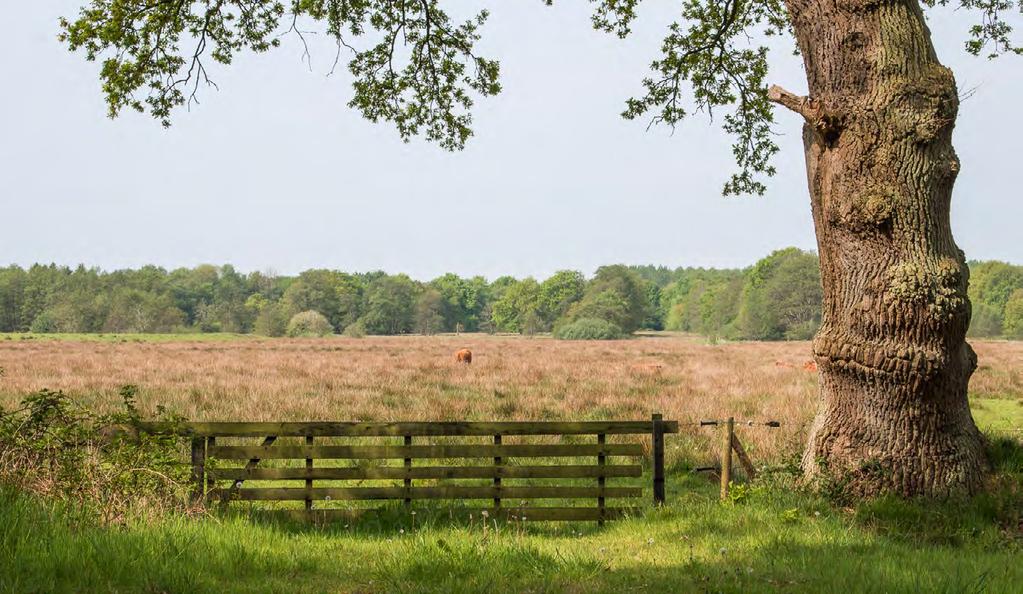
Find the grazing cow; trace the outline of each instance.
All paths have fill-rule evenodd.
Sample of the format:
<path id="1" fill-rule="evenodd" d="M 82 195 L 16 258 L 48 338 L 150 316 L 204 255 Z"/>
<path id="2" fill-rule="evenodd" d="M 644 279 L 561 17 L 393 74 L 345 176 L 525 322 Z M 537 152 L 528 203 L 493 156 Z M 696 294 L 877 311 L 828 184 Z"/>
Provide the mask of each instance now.
<path id="1" fill-rule="evenodd" d="M 803 367 L 805 371 L 812 372 L 818 372 L 818 367 L 816 361 L 810 360 L 805 362 Z"/>
<path id="2" fill-rule="evenodd" d="M 472 360 L 472 352 L 468 349 L 460 349 L 455 354 L 455 358 L 456 362 L 460 363 L 471 364 Z"/>

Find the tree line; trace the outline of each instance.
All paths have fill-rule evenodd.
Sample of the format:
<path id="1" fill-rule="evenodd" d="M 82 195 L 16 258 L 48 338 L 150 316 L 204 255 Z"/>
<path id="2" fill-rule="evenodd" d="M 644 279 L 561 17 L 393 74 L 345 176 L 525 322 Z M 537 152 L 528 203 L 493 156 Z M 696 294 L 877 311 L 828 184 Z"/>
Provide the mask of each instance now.
<path id="1" fill-rule="evenodd" d="M 167 270 L 153 266 L 108 272 L 93 268 L 36 264 L 26 269 L 14 265 L 0 269 L 0 331 L 49 333 L 232 332 L 272 336 L 344 333 L 351 336 L 452 332 L 552 333 L 559 338 L 615 338 L 641 330 L 677 330 L 701 334 L 713 340 L 798 340 L 811 338 L 820 324 L 822 296 L 817 256 L 794 247 L 774 252 L 746 269 L 669 268 L 661 266 L 603 266 L 589 279 L 578 271 L 562 270 L 543 280 L 505 276 L 489 281 L 479 276 L 465 278 L 449 273 L 427 282 L 382 272 L 354 273 L 317 269 L 286 277 L 264 272 L 241 273 L 229 265 Z M 1023 266 L 992 261 L 971 263 L 972 335 L 1023 338 Z"/>

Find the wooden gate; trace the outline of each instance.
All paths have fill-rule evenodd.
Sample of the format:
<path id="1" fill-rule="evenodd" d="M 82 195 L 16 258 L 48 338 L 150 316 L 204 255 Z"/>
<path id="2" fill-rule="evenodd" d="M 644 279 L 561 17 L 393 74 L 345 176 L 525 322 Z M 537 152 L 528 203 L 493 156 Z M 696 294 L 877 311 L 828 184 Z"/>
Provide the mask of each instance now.
<path id="1" fill-rule="evenodd" d="M 313 422 L 257 423 L 230 422 L 181 424 L 177 429 L 192 437 L 192 463 L 196 497 L 206 497 L 226 503 L 233 501 L 297 502 L 276 511 L 296 517 L 322 520 L 358 517 L 376 509 L 331 507 L 337 502 L 376 500 L 402 500 L 407 507 L 417 500 L 490 500 L 489 507 L 460 508 L 457 512 L 534 521 L 566 520 L 603 522 L 635 511 L 633 507 L 610 507 L 606 499 L 642 497 L 642 486 L 608 486 L 608 480 L 641 476 L 645 444 L 627 440 L 627 436 L 648 435 L 652 460 L 652 493 L 655 504 L 664 503 L 664 433 L 678 433 L 678 423 L 654 414 L 651 421 L 528 422 L 425 422 L 399 423 Z M 533 500 L 561 500 L 558 505 L 533 506 Z M 358 486 L 364 481 L 391 481 L 386 486 Z M 537 479 L 556 480 L 561 484 L 535 484 Z M 251 487 L 250 483 L 272 481 L 272 485 Z M 581 499 L 593 505 L 577 505 Z"/>

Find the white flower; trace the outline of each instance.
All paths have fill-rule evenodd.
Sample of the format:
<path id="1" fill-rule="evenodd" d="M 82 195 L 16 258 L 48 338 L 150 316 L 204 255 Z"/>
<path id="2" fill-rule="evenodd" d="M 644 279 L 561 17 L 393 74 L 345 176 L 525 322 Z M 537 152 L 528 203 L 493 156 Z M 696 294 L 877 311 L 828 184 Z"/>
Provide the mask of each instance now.
<path id="1" fill-rule="evenodd" d="M 725 547 L 721 547 L 719 550 L 719 553 L 723 555 L 727 553 L 727 549 Z"/>
<path id="2" fill-rule="evenodd" d="M 653 545 L 655 541 L 654 540 L 653 538 L 649 538 L 648 541 L 648 545 Z"/>

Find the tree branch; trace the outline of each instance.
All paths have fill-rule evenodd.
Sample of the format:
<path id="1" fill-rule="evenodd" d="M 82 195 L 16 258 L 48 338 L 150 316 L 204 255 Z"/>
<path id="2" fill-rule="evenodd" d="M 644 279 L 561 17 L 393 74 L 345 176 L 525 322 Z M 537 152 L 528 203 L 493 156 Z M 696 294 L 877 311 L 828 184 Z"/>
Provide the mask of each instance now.
<path id="1" fill-rule="evenodd" d="M 777 85 L 773 85 L 768 89 L 767 96 L 770 101 L 781 105 L 798 114 L 802 115 L 805 119 L 811 123 L 816 123 L 822 115 L 820 107 L 816 101 L 808 97 L 800 96 L 790 92 Z"/>

